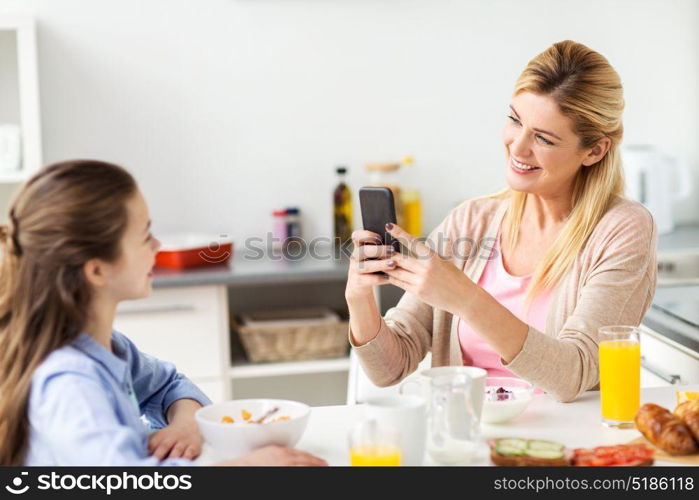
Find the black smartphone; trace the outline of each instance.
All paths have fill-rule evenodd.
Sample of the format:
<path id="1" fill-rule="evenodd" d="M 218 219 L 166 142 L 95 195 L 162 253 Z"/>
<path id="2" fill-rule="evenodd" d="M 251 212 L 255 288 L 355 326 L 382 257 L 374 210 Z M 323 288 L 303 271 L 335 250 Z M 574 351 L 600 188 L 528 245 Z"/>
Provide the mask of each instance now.
<path id="1" fill-rule="evenodd" d="M 388 222 L 396 224 L 396 213 L 393 193 L 389 188 L 383 187 L 362 187 L 359 192 L 362 220 L 364 229 L 376 233 L 381 237 L 383 245 L 392 245 L 396 252 L 400 252 L 400 243 L 386 231 L 385 226 Z"/>

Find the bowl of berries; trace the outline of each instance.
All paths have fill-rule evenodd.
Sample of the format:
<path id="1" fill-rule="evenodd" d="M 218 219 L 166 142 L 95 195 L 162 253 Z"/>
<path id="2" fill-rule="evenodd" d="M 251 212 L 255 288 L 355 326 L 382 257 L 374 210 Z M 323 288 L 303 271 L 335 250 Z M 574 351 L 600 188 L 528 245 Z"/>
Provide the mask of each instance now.
<path id="1" fill-rule="evenodd" d="M 488 424 L 494 424 L 503 423 L 517 417 L 524 411 L 531 401 L 533 397 L 533 385 L 524 380 L 510 377 L 488 377 L 486 380 L 485 393 L 482 416 L 482 422 Z"/>

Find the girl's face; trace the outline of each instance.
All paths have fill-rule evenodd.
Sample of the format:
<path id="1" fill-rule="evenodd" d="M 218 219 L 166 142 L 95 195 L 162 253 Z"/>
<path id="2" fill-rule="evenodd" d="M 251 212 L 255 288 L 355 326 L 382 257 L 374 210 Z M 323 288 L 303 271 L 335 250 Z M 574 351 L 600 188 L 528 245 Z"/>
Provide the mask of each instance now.
<path id="1" fill-rule="evenodd" d="M 148 208 L 142 194 L 138 191 L 126 204 L 128 219 L 127 226 L 120 243 L 120 257 L 114 262 L 103 265 L 104 273 L 104 290 L 113 300 L 117 301 L 142 298 L 149 295 L 152 290 L 152 271 L 155 261 L 155 257 L 160 247 L 160 242 L 151 234 Z"/>
<path id="2" fill-rule="evenodd" d="M 574 179 L 579 170 L 598 161 L 591 153 L 592 149 L 580 149 L 579 144 L 579 137 L 573 132 L 571 119 L 562 114 L 553 98 L 524 91 L 514 97 L 508 111 L 507 121 L 503 131 L 503 139 L 507 152 L 507 183 L 513 190 L 549 197 L 570 196 Z"/>

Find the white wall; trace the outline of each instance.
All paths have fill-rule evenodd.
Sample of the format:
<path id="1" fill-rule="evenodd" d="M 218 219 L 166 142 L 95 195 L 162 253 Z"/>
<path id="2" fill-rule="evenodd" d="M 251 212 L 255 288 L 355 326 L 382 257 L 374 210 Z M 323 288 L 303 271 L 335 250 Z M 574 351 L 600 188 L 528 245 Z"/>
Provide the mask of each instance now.
<path id="1" fill-rule="evenodd" d="M 605 55 L 621 74 L 626 90 L 626 143 L 651 143 L 669 151 L 687 154 L 699 179 L 699 2 L 692 0 L 590 0 L 585 2 L 561 0 L 322 0 L 0 0 L 0 12 L 35 14 L 38 22 L 44 157 L 47 162 L 73 157 L 92 157 L 119 162 L 134 171 L 149 200 L 157 232 L 196 229 L 242 237 L 262 234 L 269 229 L 271 209 L 298 203 L 306 214 L 306 236 L 331 234 L 331 194 L 336 163 L 349 164 L 356 188 L 367 179 L 359 169 L 365 162 L 397 159 L 408 153 L 417 157 L 425 202 L 425 225 L 432 228 L 459 200 L 493 191 L 505 183 L 500 130 L 514 81 L 529 60 L 553 42 L 568 38 L 583 42 Z M 698 217 L 699 196 L 679 206 L 681 221 Z"/>

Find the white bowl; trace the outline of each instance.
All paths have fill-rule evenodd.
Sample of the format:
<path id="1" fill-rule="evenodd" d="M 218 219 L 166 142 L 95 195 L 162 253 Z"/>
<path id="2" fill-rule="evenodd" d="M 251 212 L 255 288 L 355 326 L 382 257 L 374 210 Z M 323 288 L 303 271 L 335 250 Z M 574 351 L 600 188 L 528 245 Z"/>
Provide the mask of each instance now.
<path id="1" fill-rule="evenodd" d="M 306 427 L 310 413 L 310 406 L 299 402 L 275 399 L 245 399 L 221 402 L 200 408 L 194 415 L 205 441 L 224 458 L 234 458 L 245 455 L 258 448 L 270 445 L 293 447 L 300 439 Z M 247 423 L 242 416 L 242 409 L 252 413 L 250 420 L 258 419 L 275 406 L 280 410 L 268 418 L 270 422 L 259 424 Z M 222 423 L 221 420 L 225 415 L 234 418 L 235 423 Z M 289 420 L 276 422 L 272 420 L 287 415 Z"/>
<path id="2" fill-rule="evenodd" d="M 521 379 L 509 377 L 488 377 L 486 380 L 485 394 L 481 422 L 488 424 L 501 423 L 506 422 L 518 416 L 524 411 L 531 401 L 533 397 L 533 385 Z M 496 390 L 501 387 L 510 392 L 510 394 L 506 394 L 503 400 L 494 400 L 488 395 L 489 390 Z"/>

